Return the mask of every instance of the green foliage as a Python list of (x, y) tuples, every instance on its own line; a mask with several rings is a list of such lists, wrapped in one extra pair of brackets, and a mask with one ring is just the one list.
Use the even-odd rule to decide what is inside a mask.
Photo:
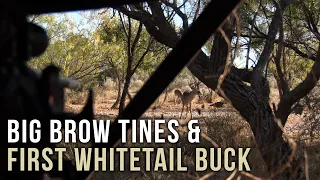
[(45, 53), (39, 57), (32, 59), (28, 64), (35, 69), (40, 70), (50, 64), (54, 64), (62, 68), (61, 75), (64, 77), (78, 79), (83, 86), (81, 88), (94, 85), (96, 76), (103, 68), (105, 64), (105, 60), (108, 49), (103, 47), (103, 44), (97, 39), (94, 30), (87, 36), (82, 32), (72, 30), (77, 27), (72, 20), (64, 16), (60, 23), (55, 15), (48, 15), (36, 17), (35, 22), (36, 22), (46, 28), (50, 38), (50, 44)]
[[(281, 62), (282, 72), (284, 72), (284, 77), (285, 79), (288, 83), (290, 89), (293, 89), (305, 79), (313, 64), (314, 63), (298, 56), (295, 56), (293, 51), (292, 50), (289, 50), (285, 51), (284, 56), (285, 57)], [(278, 78), (278, 73), (277, 75), (276, 67), (274, 61), (270, 61), (272, 62), (269, 65), (269, 71), (273, 74)], [(282, 65), (285, 64), (285, 67)], [(285, 61), (284, 63), (282, 62)]]
[[(103, 22), (101, 27), (97, 31), (104, 45), (113, 47), (112, 57), (111, 55), (112, 63), (116, 65), (116, 67), (110, 67), (107, 71), (117, 71), (123, 79), (126, 72), (128, 55), (127, 51), (128, 45), (128, 41), (127, 34), (128, 36), (129, 26), (128, 21), (126, 17), (122, 17), (123, 25), (119, 16), (115, 16), (110, 19), (110, 15), (103, 16)], [(166, 54), (165, 51), (165, 46), (155, 41), (152, 41), (150, 48), (147, 54), (137, 70), (136, 73), (139, 76), (145, 77), (150, 75), (155, 69), (159, 63), (163, 60)], [(134, 51), (134, 58), (133, 67), (135, 67), (143, 55), (147, 50), (148, 45), (151, 40), (151, 38), (147, 31), (143, 28), (139, 39), (136, 47)], [(131, 30), (131, 34), (130, 45), (132, 45), (136, 36), (138, 30), (139, 22), (135, 21), (131, 19), (131, 23), (132, 27)], [(113, 76), (108, 74), (108, 77), (116, 78)]]
[[(99, 21), (103, 23), (96, 28), (81, 28), (78, 22), (64, 14), (54, 14), (29, 17), (29, 20), (34, 22), (45, 28), (50, 38), (50, 43), (45, 53), (38, 57), (32, 59), (27, 65), (37, 70), (41, 70), (50, 64), (54, 64), (62, 68), (61, 75), (64, 77), (78, 79), (81, 85), (80, 90), (95, 86), (102, 85), (108, 77), (116, 80), (118, 77), (124, 79), (125, 71), (127, 64), (127, 41), (125, 32), (118, 16), (113, 17), (107, 12), (101, 15), (96, 14), (91, 17), (90, 21)], [(138, 76), (149, 76), (160, 62), (165, 56), (164, 46), (156, 42), (151, 45), (150, 52), (145, 57), (145, 59), (137, 70)], [(146, 30), (143, 29), (135, 51), (135, 60), (133, 65), (134, 67), (145, 51), (150, 41), (150, 37)], [(133, 26), (132, 30), (134, 35), (138, 28), (138, 22), (133, 22)], [(131, 43), (133, 43), (134, 37), (132, 37)], [(124, 27), (128, 28), (127, 22)]]
[[(40, 70), (49, 64), (56, 64), (62, 68), (62, 76), (78, 79), (82, 85), (82, 89), (98, 85), (102, 85), (107, 77), (115, 80), (124, 78), (126, 71), (128, 55), (127, 50), (127, 41), (126, 31), (128, 31), (128, 18), (122, 14), (123, 24), (121, 23), (119, 14), (108, 10), (101, 14), (92, 13), (89, 19), (82, 14), (79, 15), (88, 22), (99, 22), (100, 24), (96, 27), (82, 29), (77, 21), (69, 17), (65, 14), (53, 14), (29, 17), (29, 19), (46, 28), (50, 38), (50, 44), (47, 50), (42, 56), (35, 58), (28, 63), (33, 68)], [(299, 49), (302, 53), (315, 55), (318, 44), (318, 42), (312, 33), (306, 26), (305, 12), (302, 7), (307, 7), (312, 13), (319, 30), (320, 5), (320, 1), (316, 0), (304, 0), (291, 5), (284, 13), (284, 41)], [(255, 26), (251, 43), (251, 50), (257, 54), (257, 59), (262, 51), (265, 44), (265, 38), (260, 37), (268, 33), (268, 28), (274, 13), (274, 5), (272, 0), (253, 0), (248, 3), (242, 4), (237, 11), (240, 19), (241, 31), (242, 35), (250, 35), (251, 22), (255, 14), (257, 15), (254, 24)], [(287, 47), (284, 54), (285, 63), (281, 63), (287, 81), (292, 88), (302, 81), (312, 66), (313, 62), (300, 56), (295, 52)], [(146, 80), (166, 56), (170, 49), (154, 40), (149, 52), (134, 75)], [(133, 68), (145, 51), (151, 38), (145, 28), (143, 28), (134, 55)], [(140, 22), (132, 20), (132, 35), (130, 42), (132, 44)], [(211, 54), (213, 35), (207, 42), (203, 48), (207, 54)], [(247, 44), (242, 47), (242, 58), (246, 59)], [(269, 63), (270, 72), (276, 74), (274, 62)], [(242, 37), (240, 41), (244, 44), (248, 43), (248, 37)], [(171, 24), (179, 31), (178, 25), (172, 21)], [(189, 12), (195, 13), (195, 9), (192, 5), (193, 9), (184, 10)], [(276, 43), (273, 54), (275, 54), (277, 47)], [(230, 42), (234, 43), (234, 39)]]

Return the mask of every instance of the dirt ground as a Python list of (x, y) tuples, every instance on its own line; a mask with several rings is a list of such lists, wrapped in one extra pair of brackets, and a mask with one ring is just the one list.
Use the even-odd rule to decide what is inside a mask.
[[(212, 146), (217, 145), (221, 147), (253, 147), (252, 153), (249, 156), (249, 160), (252, 165), (252, 174), (258, 177), (266, 177), (266, 169), (258, 149), (255, 147), (255, 143), (253, 135), (248, 124), (230, 104), (226, 104), (222, 108), (215, 108), (209, 105), (213, 103), (201, 101), (196, 97), (192, 103), (192, 109), (193, 119), (199, 119), (203, 142), (198, 146)], [(291, 136), (294, 137), (298, 145), (299, 153), (303, 153), (302, 149), (307, 150), (308, 154), (308, 169), (310, 180), (320, 176), (320, 149), (315, 147), (320, 147), (320, 143), (318, 141), (315, 146), (310, 144), (309, 139), (302, 139), (301, 133), (304, 126), (304, 117), (309, 111), (305, 110), (302, 115), (290, 115), (289, 119), (285, 127), (285, 131)], [(185, 172), (147, 172), (143, 171), (139, 172), (129, 172), (110, 172), (108, 173), (98, 172), (94, 174), (95, 179), (186, 179), (198, 179), (209, 174), (211, 172), (205, 172), (199, 173), (191, 171)], [(190, 114), (185, 118), (186, 111), (184, 111), (183, 118), (179, 120), (182, 104), (174, 104), (174, 96), (173, 92), (169, 92), (165, 102), (163, 102), (165, 94), (162, 94), (157, 100), (145, 113), (142, 117), (150, 119), (178, 119), (182, 125), (187, 123), (190, 118)], [(114, 119), (118, 113), (118, 109), (110, 109), (116, 98), (116, 91), (103, 89), (94, 89), (94, 111), (97, 119)], [(66, 111), (77, 113), (81, 111), (86, 101), (87, 96), (87, 92), (79, 93), (67, 93)], [(209, 179), (226, 179), (230, 176), (232, 172), (224, 171), (210, 175)], [(185, 147), (184, 153), (186, 154), (194, 148), (186, 141), (181, 140), (178, 146)], [(184, 155), (184, 163), (191, 167), (194, 167), (192, 160), (188, 159), (189, 155)], [(277, 103), (276, 90), (271, 90), (271, 101)], [(122, 146), (140, 146), (138, 147), (150, 146), (149, 144), (126, 144)], [(185, 126), (179, 127), (182, 137), (186, 137), (185, 132)], [(223, 99), (217, 96), (212, 102), (217, 102)], [(131, 91), (133, 97), (137, 91)], [(303, 169), (306, 163), (301, 163)], [(151, 144), (151, 146), (156, 146), (156, 144)]]

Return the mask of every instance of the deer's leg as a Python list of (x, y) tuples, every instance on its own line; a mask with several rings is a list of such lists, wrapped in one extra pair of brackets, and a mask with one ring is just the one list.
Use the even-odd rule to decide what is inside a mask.
[(180, 119), (181, 119), (184, 108), (184, 104), (182, 104), (182, 110), (180, 115)]
[(189, 111), (189, 103), (187, 103), (186, 106), (186, 117), (188, 115)]
[(191, 105), (192, 105), (190, 101), (190, 104), (189, 107), (190, 105), (189, 109), (191, 117), (192, 120), (192, 110)]

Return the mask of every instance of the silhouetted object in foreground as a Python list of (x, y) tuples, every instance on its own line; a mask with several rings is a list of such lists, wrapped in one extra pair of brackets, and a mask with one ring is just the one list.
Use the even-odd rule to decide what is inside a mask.
[(30, 46), (29, 45), (29, 50), (32, 57), (36, 57), (39, 56), (44, 53), (47, 48), (49, 44), (49, 38), (45, 30), (39, 26), (35, 24), (31, 23), (28, 23), (29, 39), (28, 38), (29, 42)]
[(49, 65), (43, 70), (41, 74), (38, 74), (41, 76), (39, 86), (40, 89), (42, 89), (40, 92), (40, 96), (42, 100), (42, 105), (50, 111), (50, 112), (55, 113), (61, 113), (64, 111), (65, 99), (64, 94), (64, 90), (65, 88), (76, 89), (78, 86), (78, 82), (74, 80), (67, 78), (62, 78), (60, 77), (60, 73), (61, 69), (58, 67), (53, 65)]
[[(53, 66), (49, 66), (39, 73), (27, 66), (26, 62), (37, 56), (43, 54), (48, 45), (49, 39), (44, 29), (37, 25), (26, 21), (24, 15), (12, 7), (7, 7), (2, 2), (1, 11), (0, 25), (1, 37), (0, 42), (1, 46), (0, 61), (0, 92), (0, 100), (1, 118), (2, 122), (8, 123), (8, 119), (14, 119), (18, 121), (22, 124), (22, 120), (30, 121), (37, 118), (41, 123), (41, 140), (37, 143), (22, 143), (21, 139), (15, 143), (5, 143), (6, 148), (36, 148), (40, 151), (45, 148), (55, 148), (56, 144), (49, 144), (50, 120), (55, 119), (61, 120), (63, 125), (65, 119), (72, 119), (78, 122), (83, 119), (94, 119), (93, 112), (93, 104), (92, 91), (90, 90), (87, 103), (80, 114), (70, 113), (64, 112), (63, 109), (65, 100), (63, 94), (64, 88), (73, 88), (77, 87), (77, 83), (68, 79), (64, 79), (59, 76), (60, 68)], [(12, 166), (12, 171), (7, 171), (1, 174), (2, 179), (42, 179), (44, 171), (20, 171), (20, 163), (13, 163)], [(53, 159), (53, 170), (47, 173), (52, 177), (62, 177), (71, 179), (75, 169), (71, 162), (67, 160), (63, 162), (65, 171), (61, 172), (56, 168), (57, 162)], [(19, 152), (14, 155), (19, 162), (21, 158)]]

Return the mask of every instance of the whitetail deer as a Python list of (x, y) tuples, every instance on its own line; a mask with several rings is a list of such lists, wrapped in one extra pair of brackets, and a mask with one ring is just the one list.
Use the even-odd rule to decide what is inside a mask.
[(188, 108), (191, 115), (191, 119), (192, 117), (192, 112), (191, 103), (193, 99), (194, 99), (196, 95), (200, 95), (202, 93), (199, 90), (195, 89), (192, 88), (192, 91), (186, 91), (183, 93), (179, 90), (175, 90), (175, 95), (179, 97), (182, 103), (182, 108), (180, 116), (181, 119), (185, 105), (187, 107), (186, 110), (187, 112), (185, 113), (188, 113)]

